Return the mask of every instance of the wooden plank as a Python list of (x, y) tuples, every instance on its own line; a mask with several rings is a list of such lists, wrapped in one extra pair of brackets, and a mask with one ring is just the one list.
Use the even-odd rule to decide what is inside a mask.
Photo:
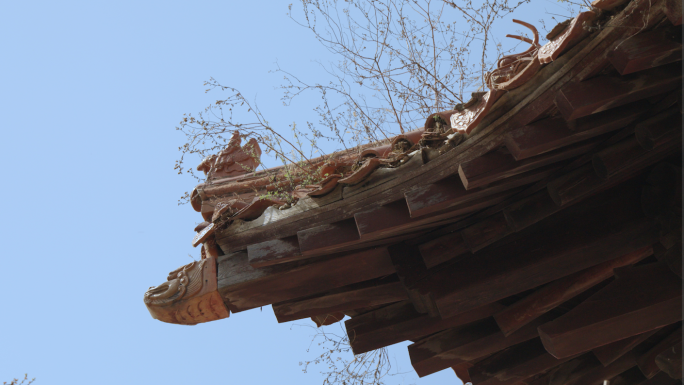
[(637, 367), (633, 367), (623, 372), (609, 380), (611, 384), (622, 385), (638, 385), (644, 382), (646, 379)]
[[(682, 334), (682, 328), (680, 327), (674, 331), (637, 359), (637, 363), (639, 368), (646, 378), (651, 378), (661, 370), (656, 361), (656, 357), (660, 354), (669, 350), (675, 349), (680, 351), (681, 356)], [(681, 362), (680, 365), (680, 371), (679, 376), (681, 379)]]
[(638, 206), (638, 188), (616, 188), (591, 198), (583, 203), (573, 206), (523, 231), (517, 240), (478, 252), (474, 258), (461, 258), (442, 269), (432, 272), (417, 285), (424, 292), (432, 293), (442, 316), (448, 316), (522, 292), (653, 244), (657, 239), (658, 233), (653, 224), (643, 217)]
[[(666, 162), (662, 162), (654, 167), (649, 174), (642, 192), (642, 208), (646, 216), (650, 218), (656, 218), (663, 215), (667, 215), (675, 207), (681, 207), (682, 187), (682, 168), (677, 166), (672, 165)], [(681, 220), (679, 220), (677, 225), (675, 230), (679, 231), (681, 228)], [(673, 230), (667, 230), (668, 232)]]
[(552, 164), (578, 156), (587, 152), (593, 148), (596, 143), (592, 142), (586, 143), (578, 143), (555, 151), (518, 161), (510, 154), (502, 153), (502, 151), (495, 151), (470, 161), (462, 163), (459, 167), (459, 175), (463, 184), (467, 190), (477, 187), (480, 187), (521, 173)]
[(261, 267), (290, 262), (299, 260), (305, 258), (300, 251), (297, 236), (292, 236), (287, 238), (271, 240), (247, 246), (247, 251), (250, 265), (254, 267)]
[(593, 349), (592, 352), (605, 367), (610, 364), (625, 354), (660, 330), (660, 328), (630, 337)]
[(562, 117), (554, 117), (541, 120), (512, 131), (506, 136), (505, 143), (511, 154), (516, 160), (520, 160), (535, 156), (622, 128), (632, 122), (647, 109), (648, 105), (642, 102), (638, 102), (605, 111), (570, 122), (566, 122)]
[(635, 137), (630, 137), (615, 145), (596, 153), (592, 159), (592, 163), (595, 171), (599, 176), (605, 179), (613, 177), (621, 171), (640, 168), (645, 163), (654, 163), (670, 154), (681, 147), (681, 143), (682, 131), (671, 131), (662, 138), (667, 141), (651, 150), (644, 150), (639, 144)]
[(552, 215), (562, 209), (553, 201), (546, 188), (533, 194), (514, 203), (503, 209), (503, 213), (508, 225), (508, 228), (515, 232), (520, 231)]
[(651, 150), (661, 145), (672, 138), (673, 131), (681, 131), (682, 123), (682, 118), (679, 107), (675, 105), (671, 108), (651, 118), (640, 123), (635, 126), (635, 136), (639, 144), (646, 150)]
[(530, 385), (562, 385), (575, 382), (578, 379), (590, 373), (601, 366), (600, 362), (591, 354), (584, 354), (576, 358), (570, 360), (549, 371), (546, 375), (540, 377), (536, 380), (530, 382)]
[(681, 385), (682, 382), (680, 380), (671, 378), (666, 372), (660, 372), (652, 378), (639, 383), (639, 385)]
[(624, 355), (608, 366), (599, 365), (594, 367), (582, 376), (566, 383), (568, 385), (604, 385), (604, 381), (608, 379), (609, 380), (618, 375), (636, 366), (636, 361), (634, 356), (631, 352)]
[(325, 314), (392, 303), (409, 299), (406, 291), (396, 276), (392, 276), (342, 287), (320, 295), (273, 304), (273, 310), (279, 323)]
[(504, 307), (495, 303), (489, 304), (451, 318), (430, 317), (429, 315), (418, 313), (410, 301), (402, 301), (350, 319), (345, 322), (347, 333), (350, 337), (350, 343), (354, 354), (360, 354), (408, 340), (414, 341), (426, 336), (451, 328), (461, 326), (490, 316)]
[(469, 369), (469, 374), (472, 380), (473, 385), (492, 385), (506, 383), (512, 384), (526, 379), (560, 365), (569, 360), (570, 358), (560, 360), (547, 353), (539, 338), (533, 339), (511, 347), (495, 354), (479, 362)]
[(582, 82), (570, 84), (561, 89), (557, 95), (555, 101), (564, 118), (568, 121), (610, 109), (655, 95), (672, 90), (681, 85), (682, 76), (680, 63), (671, 64), (625, 76), (608, 76), (598, 77)]
[(681, 280), (661, 263), (632, 267), (626, 267), (616, 270), (616, 280), (563, 316), (539, 328), (539, 333), (548, 351), (556, 357), (566, 357), (664, 326), (681, 320)]
[(437, 212), (416, 218), (411, 216), (405, 200), (402, 200), (354, 214), (358, 230), (362, 240), (380, 239), (392, 236), (416, 231), (427, 227), (445, 224), (456, 221), (465, 215), (499, 203), (519, 190), (513, 190), (487, 196)]
[(682, 25), (682, 2), (678, 0), (666, 0), (665, 5), (665, 12), (667, 17), (674, 26)]
[(662, 252), (657, 252), (656, 256), (658, 260), (664, 262), (673, 273), (682, 278), (682, 246), (681, 241), (669, 249), (662, 250)]
[(417, 246), (400, 243), (388, 247), (388, 251), (398, 276), (401, 282), (407, 289), (409, 299), (418, 313), (426, 313), (433, 317), (439, 316), (436, 306), (432, 297), (429, 293), (422, 293), (414, 289), (412, 283), (419, 280), (425, 276), (427, 269), (422, 260)]
[(472, 381), (467, 370), (474, 365), (468, 362), (463, 362), (465, 363), (458, 364), (452, 367), (456, 375), (463, 384), (465, 384)]
[(613, 276), (613, 269), (633, 264), (653, 254), (653, 250), (650, 245), (612, 260), (594, 266), (551, 283), (536, 291), (498, 313), (494, 317), (504, 334), (508, 335), (534, 319), (603, 281)]
[(469, 254), (469, 248), (463, 239), (461, 232), (454, 232), (419, 245), (419, 251), (427, 268), (431, 268), (456, 257), (467, 253)]
[(304, 230), (298, 231), (297, 236), (301, 252), (303, 256), (320, 255), (324, 254), (342, 246), (358, 242), (360, 238), (355, 221), (351, 218), (349, 219)]
[(331, 257), (315, 261), (300, 261), (298, 266), (278, 265), (256, 268), (249, 265), (247, 252), (239, 252), (220, 257), (218, 263), (218, 289), (231, 311), (236, 312), (324, 292), (355, 283), (393, 274), (394, 268), (386, 248), (375, 248), (344, 255)]
[(456, 328), (452, 328), (425, 338), (418, 341), (408, 347), (412, 365), (418, 375), (422, 377), (453, 366), (460, 363), (474, 360), (537, 337), (537, 327), (546, 320), (539, 320), (532, 323), (507, 337), (499, 330), (493, 319), (489, 318)]
[(461, 230), (461, 235), (471, 251), (476, 252), (495, 242), (504, 237), (512, 232), (503, 213), (499, 212), (484, 220), (483, 220)]
[(457, 174), (432, 184), (419, 187), (404, 194), (412, 217), (416, 217), (442, 211), (455, 206), (460, 206), (486, 197), (533, 183), (551, 174), (557, 167), (552, 165), (507, 178), (479, 189), (466, 190)]
[(608, 56), (610, 61), (620, 74), (624, 75), (639, 71), (645, 70), (682, 60), (682, 43), (676, 41), (678, 33), (681, 39), (681, 30), (677, 30), (668, 28), (661, 28), (659, 29), (639, 34), (621, 42)]
[(668, 349), (662, 352), (656, 357), (655, 361), (660, 370), (668, 374), (672, 379), (682, 379), (682, 356), (681, 333), (680, 336), (680, 343), (674, 345)]
[[(611, 174), (609, 179), (603, 178), (597, 174), (595, 165), (600, 159), (577, 169), (548, 183), (547, 187), (549, 194), (557, 205), (562, 206), (566, 205), (590, 195), (596, 191), (606, 188), (621, 181), (632, 177), (648, 166), (658, 162), (679, 149), (679, 143), (674, 141), (664, 145), (655, 150), (642, 153), (637, 157), (627, 159), (623, 167), (616, 170), (610, 169), (616, 173)], [(605, 172), (601, 171), (604, 175), (608, 175), (607, 167)], [(620, 163), (613, 163), (617, 165)], [(600, 168), (604, 166), (597, 166)]]

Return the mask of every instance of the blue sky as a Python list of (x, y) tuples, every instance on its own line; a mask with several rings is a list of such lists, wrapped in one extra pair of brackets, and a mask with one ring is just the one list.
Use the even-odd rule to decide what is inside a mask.
[[(177, 206), (178, 197), (197, 183), (190, 176), (177, 176), (173, 166), (184, 138), (174, 128), (184, 112), (197, 112), (221, 95), (204, 92), (203, 81), (213, 77), (257, 98), (262, 110), (271, 114), (274, 126), (284, 127), (311, 111), (307, 101), (285, 109), (276, 87), (283, 76), (271, 73), (277, 60), (282, 67), (314, 78), (323, 74), (311, 60), (332, 60), (307, 31), (297, 26), (286, 16), (287, 3), (193, 1), (43, 2), (2, 2), (0, 29), (0, 113), (3, 147), (0, 158), (4, 171), (0, 217), (3, 278), (0, 323), (0, 382), (28, 373), (38, 378), (36, 384), (320, 384), (323, 379), (314, 366), (304, 375), (298, 363), (321, 354), (311, 342), (312, 329), (295, 324), (312, 324), (309, 320), (278, 325), (270, 307), (232, 315), (229, 319), (191, 327), (165, 324), (151, 319), (141, 299), (146, 288), (164, 282), (167, 272), (191, 261), (188, 253), (198, 258), (199, 250), (190, 247), (194, 227), (202, 218), (188, 206)], [(409, 373), (393, 377), (389, 383), (425, 385), (459, 383), (450, 369), (419, 380), (411, 369), (405, 343), (390, 347), (390, 357), (398, 371)], [(535, 23), (546, 12), (564, 12), (555, 1), (540, 0), (524, 7), (515, 16)], [(500, 35), (517, 30), (508, 17), (498, 25), (511, 27)]]

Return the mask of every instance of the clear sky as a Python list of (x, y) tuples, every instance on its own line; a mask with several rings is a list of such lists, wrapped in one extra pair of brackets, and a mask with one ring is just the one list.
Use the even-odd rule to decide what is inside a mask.
[[(221, 95), (204, 92), (203, 81), (212, 76), (256, 98), (274, 126), (283, 128), (311, 109), (306, 105), (283, 108), (277, 86), (283, 76), (271, 73), (277, 60), (281, 67), (313, 77), (323, 74), (312, 61), (331, 59), (307, 31), (295, 25), (286, 15), (287, 3), (270, 2), (90, 1), (4, 1), (0, 6), (0, 123), (3, 144), (0, 159), (5, 175), (0, 194), (2, 277), (0, 308), (0, 382), (28, 373), (38, 378), (36, 384), (321, 384), (323, 379), (315, 366), (305, 375), (298, 363), (321, 354), (311, 342), (310, 321), (278, 324), (270, 307), (234, 314), (228, 319), (192, 327), (164, 324), (151, 318), (142, 301), (146, 288), (163, 282), (168, 272), (199, 257), (199, 250), (191, 247), (194, 226), (202, 219), (189, 205), (177, 206), (178, 198), (197, 183), (192, 177), (176, 175), (173, 166), (184, 138), (174, 128), (184, 112), (197, 112)], [(390, 384), (459, 384), (451, 369), (418, 380), (411, 368), (405, 343), (389, 348), (395, 369), (408, 373), (391, 378)], [(537, 0), (521, 9), (515, 17), (534, 23), (549, 12), (565, 13), (555, 0)], [(518, 29), (509, 16), (498, 25), (511, 27), (500, 36)]]

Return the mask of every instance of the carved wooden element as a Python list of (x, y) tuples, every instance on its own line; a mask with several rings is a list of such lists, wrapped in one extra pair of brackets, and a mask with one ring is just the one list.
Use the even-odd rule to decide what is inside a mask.
[(144, 301), (153, 318), (169, 323), (189, 325), (226, 318), (229, 316), (229, 312), (217, 290), (216, 260), (211, 258), (196, 261), (170, 272), (166, 282), (158, 286), (150, 288), (144, 295)]

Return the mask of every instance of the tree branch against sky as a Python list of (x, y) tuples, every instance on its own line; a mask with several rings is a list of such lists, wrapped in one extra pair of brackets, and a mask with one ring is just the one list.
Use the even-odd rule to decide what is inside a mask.
[[(197, 116), (185, 115), (177, 128), (186, 135), (186, 143), (179, 148), (182, 154), (176, 165), (178, 173), (193, 171), (184, 164), (186, 155), (196, 154), (202, 157), (219, 151), (236, 129), (244, 138), (253, 137), (265, 147), (266, 156), (285, 164), (299, 164), (313, 157), (349, 149), (365, 144), (387, 141), (395, 135), (419, 128), (429, 114), (449, 109), (469, 99), (471, 92), (485, 89), (484, 74), (492, 69), (499, 58), (517, 47), (513, 44), (507, 50), (494, 32), (496, 23), (531, 0), (386, 0), (370, 2), (359, 0), (304, 0), (288, 7), (288, 15), (297, 26), (308, 29), (318, 42), (334, 56), (334, 61), (317, 61), (326, 77), (314, 79), (276, 64), (273, 72), (283, 74), (283, 83), (275, 86), (282, 91), (282, 102), (288, 106), (305, 95), (318, 95), (320, 103), (311, 106), (312, 115), (292, 124), (288, 129), (272, 127), (255, 100), (250, 100), (240, 91), (213, 79), (205, 83), (209, 90), (216, 89), (229, 93), (227, 98), (219, 100)], [(584, 4), (564, 1), (562, 5), (569, 7), (568, 18)]]

